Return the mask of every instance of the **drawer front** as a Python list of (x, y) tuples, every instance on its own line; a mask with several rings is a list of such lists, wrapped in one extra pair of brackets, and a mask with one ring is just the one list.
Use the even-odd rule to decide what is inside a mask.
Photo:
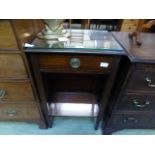
[(119, 114), (117, 115), (113, 115), (109, 123), (111, 123), (108, 125), (117, 126), (115, 127), (130, 128), (148, 128), (155, 127), (155, 115), (134, 115), (128, 114), (130, 115), (124, 114), (126, 115)]
[(124, 95), (119, 102), (118, 105), (117, 104), (115, 108), (116, 110), (131, 111), (155, 111), (155, 96), (151, 96), (139, 95)]
[(8, 50), (13, 49), (18, 49), (18, 46), (16, 41), (15, 36), (14, 34), (10, 23), (9, 20), (1, 20), (0, 23), (0, 49), (10, 49)]
[(145, 71), (141, 70), (137, 70), (133, 72), (129, 80), (128, 79), (128, 83), (126, 89), (129, 91), (139, 91), (137, 90), (144, 91), (155, 91), (155, 71), (149, 71), (143, 70)]
[(41, 55), (38, 57), (41, 70), (50, 70), (56, 72), (64, 72), (83, 73), (81, 72), (88, 73), (106, 73), (110, 71), (110, 69), (112, 62), (112, 58), (107, 56), (88, 56), (70, 55), (50, 55), (46, 54), (48, 55)]
[(14, 101), (34, 101), (34, 98), (31, 86), (29, 82), (4, 82), (2, 83), (1, 81), (0, 86), (0, 102), (9, 101), (9, 102)]
[(0, 120), (20, 120), (18, 121), (22, 120), (20, 121), (25, 120), (30, 120), (39, 119), (40, 115), (39, 117), (39, 112), (37, 107), (35, 105), (31, 104), (0, 104)]
[(11, 78), (19, 79), (23, 79), (28, 78), (25, 68), (21, 55), (17, 54), (0, 54), (0, 78), (2, 78), (9, 79), (7, 78), (13, 79)]

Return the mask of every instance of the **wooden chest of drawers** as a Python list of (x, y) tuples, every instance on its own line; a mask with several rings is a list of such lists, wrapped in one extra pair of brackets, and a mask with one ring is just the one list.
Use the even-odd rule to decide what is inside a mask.
[(155, 114), (155, 77), (154, 79), (155, 73), (155, 65), (154, 65), (149, 68), (146, 67), (149, 65), (138, 65), (138, 69), (136, 64), (131, 64), (127, 73), (124, 80), (122, 82), (121, 87), (118, 91), (118, 93), (115, 97), (114, 105), (111, 116), (104, 131), (105, 134), (109, 134), (117, 130), (128, 128), (129, 129), (155, 128), (155, 120), (154, 122)]
[(36, 98), (32, 89), (32, 85), (31, 80), (28, 73), (28, 69), (26, 67), (24, 59), (24, 56), (21, 50), (18, 45), (16, 36), (15, 34), (11, 23), (10, 20), (1, 20), (0, 23), (0, 120), (11, 121), (26, 121), (40, 123), (41, 121), (40, 113), (37, 105)]
[(115, 131), (123, 129), (150, 129), (155, 128), (155, 62), (150, 60), (154, 59), (154, 55), (152, 52), (153, 49), (155, 49), (153, 44), (148, 40), (153, 40), (151, 33), (149, 39), (146, 34), (142, 37), (144, 46), (138, 47), (132, 44), (131, 46), (126, 33), (123, 38), (115, 33), (117, 39), (119, 39), (121, 44), (126, 48), (127, 55), (129, 56), (130, 60), (125, 58), (123, 60), (116, 80), (117, 82), (115, 85), (111, 99), (109, 102), (109, 107), (107, 107), (107, 116), (105, 119), (105, 128), (103, 129), (103, 133), (110, 134)]
[(11, 24), (8, 20), (1, 20), (0, 23), (0, 49), (13, 50), (18, 50), (18, 47), (16, 39), (14, 33), (12, 29)]
[(0, 78), (3, 79), (27, 79), (28, 77), (25, 66), (24, 67), (24, 63), (21, 55), (19, 54), (7, 54), (7, 52), (5, 51), (0, 51), (4, 53), (0, 54), (0, 73), (1, 71)]

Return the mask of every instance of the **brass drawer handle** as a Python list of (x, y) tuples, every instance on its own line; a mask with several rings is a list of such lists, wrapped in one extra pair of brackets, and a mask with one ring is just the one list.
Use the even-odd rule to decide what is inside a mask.
[(150, 103), (149, 101), (144, 102), (146, 103), (140, 104), (137, 100), (133, 100), (134, 105), (137, 107), (143, 108), (151, 104)]
[(134, 117), (128, 117), (124, 119), (123, 122), (125, 123), (129, 122), (138, 123), (138, 120)]
[(17, 111), (13, 109), (9, 109), (4, 112), (8, 115), (8, 116), (13, 117), (17, 115)]
[(4, 89), (0, 89), (0, 99), (3, 99), (6, 93), (6, 91)]
[(75, 69), (79, 68), (81, 64), (80, 59), (78, 58), (71, 58), (70, 61), (70, 66)]
[(155, 84), (152, 84), (152, 82), (151, 78), (147, 77), (145, 79), (148, 85), (148, 87), (155, 88)]

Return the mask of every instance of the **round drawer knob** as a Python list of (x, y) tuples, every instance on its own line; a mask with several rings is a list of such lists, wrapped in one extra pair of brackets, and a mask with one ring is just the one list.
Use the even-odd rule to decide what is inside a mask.
[(70, 66), (75, 69), (79, 68), (81, 64), (80, 59), (78, 58), (71, 58), (70, 61)]

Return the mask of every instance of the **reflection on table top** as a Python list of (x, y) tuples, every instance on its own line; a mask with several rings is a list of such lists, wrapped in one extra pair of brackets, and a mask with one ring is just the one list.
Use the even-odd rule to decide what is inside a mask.
[(114, 51), (123, 52), (123, 49), (115, 39), (112, 34), (111, 32), (96, 30), (67, 30), (67, 36), (64, 36), (57, 39), (59, 40), (41, 39), (37, 37), (36, 37), (31, 44), (31, 47), (28, 47), (28, 49), (68, 49), (72, 49), (77, 50), (75, 49), (86, 50), (91, 50)]

